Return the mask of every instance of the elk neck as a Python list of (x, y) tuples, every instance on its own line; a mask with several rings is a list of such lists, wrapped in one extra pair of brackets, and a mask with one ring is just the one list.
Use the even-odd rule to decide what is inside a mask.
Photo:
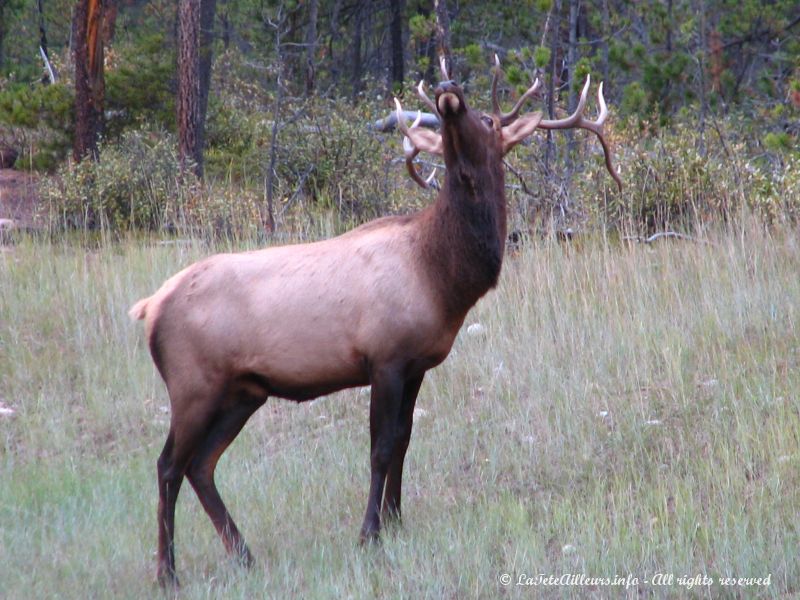
[(445, 182), (435, 202), (421, 215), (423, 228), (421, 249), (423, 254), (422, 261), (440, 298), (447, 317), (460, 321), (479, 298), (496, 285), (500, 273), (504, 252), (506, 233), (506, 211), (504, 191), (504, 171), (500, 157), (491, 160), (487, 149), (485, 160), (468, 162), (446, 156), (447, 169)]

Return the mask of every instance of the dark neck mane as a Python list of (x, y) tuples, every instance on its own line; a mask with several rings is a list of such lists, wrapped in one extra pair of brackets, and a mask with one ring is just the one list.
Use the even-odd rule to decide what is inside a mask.
[(449, 318), (463, 320), (466, 313), (487, 291), (496, 285), (501, 270), (506, 234), (506, 212), (504, 190), (504, 173), (502, 165), (476, 170), (457, 164), (448, 166), (445, 183), (434, 204), (420, 214), (422, 225), (422, 261), (442, 299), (443, 308)]

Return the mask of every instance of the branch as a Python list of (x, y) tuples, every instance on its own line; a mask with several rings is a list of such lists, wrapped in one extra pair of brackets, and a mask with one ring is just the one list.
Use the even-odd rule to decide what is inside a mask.
[(521, 190), (528, 196), (536, 198), (536, 196), (532, 193), (528, 187), (526, 182), (518, 170), (513, 167), (508, 161), (504, 159), (503, 162), (505, 166), (510, 172), (516, 176), (519, 181), (521, 186)]
[(711, 244), (711, 242), (693, 237), (682, 233), (670, 231), (666, 231), (664, 232), (658, 232), (653, 234), (648, 237), (640, 236), (626, 236), (621, 239), (624, 241), (635, 241), (639, 243), (651, 244), (661, 239), (676, 239), (705, 244)]
[[(397, 125), (397, 120), (396, 111), (392, 111), (387, 117), (378, 120), (371, 124), (371, 128), (377, 131), (382, 132), (392, 131)], [(422, 112), (420, 123), (421, 126), (437, 130), (440, 124), (438, 116), (432, 113)], [(418, 115), (418, 111), (403, 111), (404, 118), (408, 121), (413, 121)]]

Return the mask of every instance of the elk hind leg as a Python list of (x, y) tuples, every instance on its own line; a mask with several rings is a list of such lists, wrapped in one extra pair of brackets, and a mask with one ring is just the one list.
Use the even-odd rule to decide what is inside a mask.
[(231, 394), (221, 410), (215, 417), (198, 447), (188, 467), (187, 476), (201, 503), (222, 540), (228, 553), (237, 556), (243, 565), (250, 567), (253, 562), (252, 555), (218, 492), (214, 479), (214, 473), (218, 460), (239, 433), (249, 418), (266, 401), (266, 393), (263, 396), (244, 391)]
[(178, 582), (175, 572), (174, 534), (175, 530), (175, 507), (181, 485), (190, 461), (195, 453), (197, 445), (204, 435), (208, 421), (202, 410), (195, 410), (190, 416), (173, 413), (169, 434), (157, 463), (157, 470), (159, 494), (158, 517), (158, 551), (157, 580), (162, 587), (169, 585), (177, 586)]

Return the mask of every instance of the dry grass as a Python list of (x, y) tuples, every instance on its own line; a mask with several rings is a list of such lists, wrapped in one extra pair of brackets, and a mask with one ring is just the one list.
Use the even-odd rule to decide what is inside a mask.
[[(500, 288), (481, 302), (466, 321), (483, 325), (483, 332), (460, 335), (452, 354), (423, 384), (406, 476), (404, 528), (388, 532), (381, 547), (363, 552), (355, 543), (368, 488), (368, 396), (356, 389), (302, 405), (270, 400), (221, 461), (218, 478), (221, 490), (256, 555), (256, 568), (246, 573), (231, 564), (190, 488), (185, 488), (178, 507), (178, 567), (185, 597), (456, 597), (625, 595), (624, 588), (501, 586), (498, 576), (582, 574), (598, 577), (635, 576), (640, 582), (626, 593), (684, 598), (685, 587), (645, 584), (654, 574), (771, 577), (769, 587), (711, 587), (710, 596), (776, 596), (800, 592), (797, 517), (800, 510), (800, 240), (795, 233), (769, 234), (756, 227), (718, 234), (709, 244), (667, 243), (657, 246), (622, 246), (598, 238), (575, 245), (535, 242), (507, 261)], [(181, 266), (211, 251), (202, 245), (163, 245), (133, 241), (87, 250), (76, 245), (24, 241), (0, 257), (0, 403), (15, 414), (0, 415), (0, 577), (3, 598), (158, 596), (153, 580), (155, 537), (155, 460), (166, 433), (168, 401), (143, 344), (141, 328), (127, 321), (126, 308)]]

